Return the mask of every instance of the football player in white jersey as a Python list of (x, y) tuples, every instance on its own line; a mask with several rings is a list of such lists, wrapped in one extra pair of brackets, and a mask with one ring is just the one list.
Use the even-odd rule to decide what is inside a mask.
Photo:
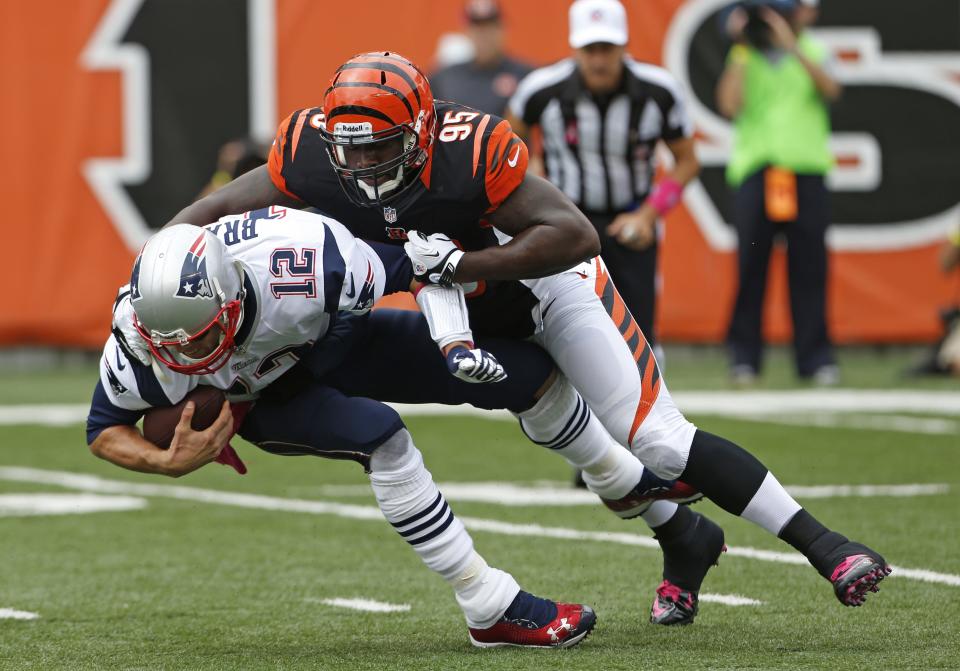
[[(94, 454), (129, 469), (180, 476), (220, 456), (234, 429), (269, 451), (355, 458), (366, 467), (383, 514), (428, 565), (451, 583), (467, 620), (472, 641), (479, 646), (517, 645), (566, 647), (580, 642), (594, 626), (595, 617), (589, 606), (552, 602), (523, 592), (510, 575), (487, 565), (433, 483), (400, 418), (390, 408), (367, 398), (354, 398), (318, 381), (278, 401), (267, 394), (301, 358), (311, 359), (340, 311), (366, 312), (381, 294), (409, 288), (413, 276), (405, 256), (396, 247), (375, 248), (355, 239), (334, 220), (303, 212), (272, 208), (238, 217), (228, 217), (203, 229), (185, 225), (168, 228), (152, 238), (137, 257), (128, 291), (120, 295), (117, 323), (101, 358), (101, 372), (88, 421), (88, 441)], [(507, 340), (505, 352), (526, 375), (518, 375), (519, 382), (503, 382), (504, 371), (493, 356), (472, 344), (460, 290), (427, 286), (417, 293), (436, 343), (447, 353), (447, 367), (433, 349), (433, 359), (415, 353), (423, 351), (399, 330), (392, 356), (421, 367), (420, 384), (436, 380), (437, 372), (466, 390), (454, 393), (473, 403), (472, 389), (482, 388), (456, 380), (497, 382), (494, 403), (480, 400), (479, 406), (510, 407), (521, 415), (535, 404), (535, 395), (550, 386), (551, 361), (535, 347)], [(235, 400), (256, 400), (255, 404), (224, 405), (219, 418), (206, 431), (191, 431), (189, 403), (168, 451), (161, 450), (144, 439), (134, 424), (148, 408), (175, 404), (200, 383), (220, 388)], [(567, 447), (592, 438), (583, 427), (565, 437)], [(389, 357), (379, 357), (372, 365), (390, 377)], [(596, 474), (612, 467), (606, 463), (593, 465)], [(391, 327), (400, 325), (397, 315), (388, 316)], [(421, 320), (411, 312), (403, 320)]]

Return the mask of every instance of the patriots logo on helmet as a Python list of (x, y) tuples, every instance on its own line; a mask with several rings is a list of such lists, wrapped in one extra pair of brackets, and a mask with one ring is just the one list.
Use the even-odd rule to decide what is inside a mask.
[(176, 294), (177, 297), (192, 298), (208, 298), (214, 296), (209, 280), (206, 267), (206, 259), (203, 255), (206, 247), (206, 241), (202, 232), (186, 255), (181, 269), (180, 280)]
[(130, 293), (131, 301), (135, 301), (142, 298), (139, 288), (139, 282), (141, 262), (142, 256), (138, 255), (135, 261), (135, 264), (131, 275), (130, 284)]

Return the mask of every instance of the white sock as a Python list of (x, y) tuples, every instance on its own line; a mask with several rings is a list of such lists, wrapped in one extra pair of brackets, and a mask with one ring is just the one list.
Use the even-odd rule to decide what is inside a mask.
[(772, 473), (768, 471), (761, 485), (741, 514), (742, 517), (760, 526), (776, 536), (787, 523), (801, 508), (800, 504), (791, 497)]
[(371, 458), (370, 481), (379, 506), (386, 519), (413, 548), (429, 568), (439, 574), (453, 586), (469, 626), (476, 628), (487, 628), (500, 618), (519, 591), (519, 586), (510, 574), (488, 566), (481, 556), (474, 551), (472, 539), (437, 488), (408, 432), (404, 429), (398, 432), (375, 450)]
[(485, 560), (477, 553), (473, 551), (470, 563), (461, 574), (448, 581), (454, 589), (456, 599), (464, 613), (468, 626), (475, 629), (486, 629), (494, 625), (501, 617), (520, 591), (520, 587), (512, 575), (501, 570), (488, 566)]
[(619, 499), (631, 491), (640, 482), (644, 467), (630, 451), (616, 443), (593, 414), (581, 396), (565, 377), (560, 376), (534, 407), (518, 415), (522, 429), (530, 440), (558, 454), (574, 467), (583, 471), (584, 481), (593, 492), (606, 499)]
[(672, 501), (662, 500), (654, 501), (648, 510), (641, 514), (641, 518), (647, 523), (649, 527), (654, 528), (663, 525), (675, 515), (678, 508), (678, 504)]

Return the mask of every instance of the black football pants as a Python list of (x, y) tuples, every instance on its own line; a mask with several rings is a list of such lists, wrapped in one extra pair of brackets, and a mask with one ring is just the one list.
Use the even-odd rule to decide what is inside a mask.
[(738, 265), (739, 285), (728, 334), (733, 365), (748, 365), (758, 372), (761, 368), (763, 344), (762, 333), (762, 312), (770, 255), (776, 235), (785, 235), (787, 247), (788, 281), (794, 337), (796, 371), (800, 377), (812, 376), (820, 366), (836, 363), (826, 324), (826, 289), (828, 258), (825, 239), (829, 218), (828, 194), (822, 175), (797, 175), (798, 217), (796, 221), (775, 224), (766, 217), (764, 195), (764, 174), (762, 170), (746, 179), (736, 192), (734, 214), (738, 240)]

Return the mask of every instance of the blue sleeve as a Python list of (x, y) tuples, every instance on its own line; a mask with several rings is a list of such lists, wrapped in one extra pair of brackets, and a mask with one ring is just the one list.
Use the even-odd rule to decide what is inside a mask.
[(162, 385), (156, 376), (151, 366), (146, 366), (135, 361), (131, 361), (130, 364), (133, 368), (133, 372), (135, 376), (140, 396), (144, 401), (154, 407), (169, 406), (174, 405), (173, 401), (168, 397)]
[(304, 366), (316, 378), (322, 377), (339, 366), (357, 342), (366, 336), (369, 320), (369, 313), (360, 314), (345, 312), (336, 313), (327, 333), (306, 353), (300, 357), (300, 365)]
[(87, 420), (87, 444), (90, 445), (100, 434), (104, 429), (118, 425), (134, 425), (143, 416), (144, 411), (136, 411), (124, 409), (116, 406), (110, 401), (103, 387), (102, 382), (98, 380), (93, 396)]
[(383, 263), (386, 273), (386, 283), (383, 294), (388, 295), (393, 293), (410, 291), (410, 284), (413, 279), (413, 269), (410, 261), (402, 247), (369, 241), (364, 241), (371, 247)]
[(324, 223), (324, 238), (322, 263), (324, 287), (324, 300), (325, 310), (331, 314), (335, 314), (339, 305), (341, 292), (345, 278), (346, 270), (344, 259), (337, 244), (336, 237), (328, 225)]

